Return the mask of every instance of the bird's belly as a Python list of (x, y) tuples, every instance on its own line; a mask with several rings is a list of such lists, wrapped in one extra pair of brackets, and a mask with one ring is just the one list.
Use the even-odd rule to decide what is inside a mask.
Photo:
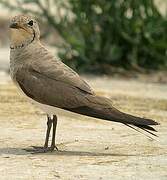
[(54, 115), (65, 115), (69, 117), (73, 117), (75, 113), (61, 109), (56, 107), (43, 104), (36, 101), (26, 95), (20, 87), (18, 83), (16, 82), (14, 82), (17, 87), (19, 90), (20, 94), (24, 96), (30, 103), (34, 105), (38, 108), (40, 109), (45, 113), (51, 116)]
[(60, 112), (60, 109), (53, 106), (49, 106), (49, 105), (42, 104), (30, 98), (28, 98), (31, 103), (40, 109), (44, 112), (49, 115), (53, 115), (57, 113), (59, 110)]
[(63, 115), (70, 117), (74, 117), (75, 113), (68, 111), (67, 111), (63, 109), (52, 106), (46, 105), (38, 102), (26, 96), (27, 97), (29, 102), (35, 106), (40, 109), (45, 113), (50, 116), (54, 115), (63, 116), (61, 115), (65, 116)]
[[(25, 98), (26, 96), (26, 98), (30, 103), (34, 105), (40, 109), (45, 113), (49, 115), (53, 115), (57, 113), (55, 112), (61, 111), (60, 108), (58, 108), (56, 107), (43, 104), (36, 101), (26, 95), (17, 83), (15, 83), (17, 87), (19, 90), (20, 94), (24, 96)], [(62, 111), (64, 111), (63, 109)]]

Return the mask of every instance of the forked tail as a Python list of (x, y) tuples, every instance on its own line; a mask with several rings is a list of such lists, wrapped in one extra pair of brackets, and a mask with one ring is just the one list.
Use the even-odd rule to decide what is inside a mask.
[(104, 97), (96, 96), (91, 96), (91, 95), (87, 97), (88, 101), (86, 102), (84, 106), (82, 106), (75, 108), (69, 109), (65, 109), (67, 110), (84, 115), (85, 115), (101, 119), (111, 121), (122, 123), (132, 128), (135, 126), (151, 134), (157, 136), (153, 133), (149, 131), (156, 131), (152, 126), (160, 124), (151, 119), (149, 119), (138, 117), (128, 114), (122, 112), (113, 107), (110, 100)]

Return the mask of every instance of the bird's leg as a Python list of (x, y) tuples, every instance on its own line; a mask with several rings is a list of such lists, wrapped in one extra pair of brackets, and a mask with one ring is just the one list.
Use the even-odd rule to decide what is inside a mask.
[(55, 144), (56, 131), (57, 125), (57, 116), (55, 115), (53, 115), (53, 120), (52, 118), (53, 122), (53, 130), (52, 137), (51, 148), (50, 146), (51, 150), (54, 150), (56, 148), (57, 151), (58, 149)]
[(43, 153), (54, 150), (54, 147), (52, 150), (51, 147), (48, 147), (49, 140), (50, 132), (52, 125), (54, 117), (53, 118), (52, 120), (51, 118), (48, 114), (47, 116), (47, 128), (45, 142), (44, 147), (32, 146), (34, 149), (34, 150), (29, 149), (26, 151), (29, 151), (33, 153)]
[[(34, 153), (45, 153), (49, 151), (53, 151), (56, 148), (57, 151), (58, 149), (55, 144), (56, 131), (57, 123), (57, 116), (55, 115), (53, 115), (53, 119), (51, 119), (51, 118), (48, 114), (47, 116), (48, 120), (47, 121), (47, 129), (45, 141), (44, 147), (32, 146), (34, 149), (35, 150), (26, 150), (31, 152)], [(52, 140), (51, 145), (49, 148), (48, 145), (50, 132), (52, 125), (53, 123), (53, 129)]]
[(45, 141), (44, 148), (48, 148), (48, 145), (50, 132), (52, 125), (53, 121), (49, 115), (47, 115), (47, 120), (48, 118), (47, 123), (47, 129)]

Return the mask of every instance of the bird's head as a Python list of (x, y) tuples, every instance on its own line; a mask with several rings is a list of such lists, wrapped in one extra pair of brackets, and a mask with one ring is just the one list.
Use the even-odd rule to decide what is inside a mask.
[(18, 16), (13, 17), (10, 23), (10, 34), (11, 48), (20, 48), (25, 46), (31, 43), (36, 40), (39, 40), (40, 34), (38, 23), (34, 19), (29, 16), (22, 15), (18, 15)]

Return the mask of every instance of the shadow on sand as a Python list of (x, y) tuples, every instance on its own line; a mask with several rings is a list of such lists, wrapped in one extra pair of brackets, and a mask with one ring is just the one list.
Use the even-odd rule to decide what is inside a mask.
[[(97, 152), (93, 152), (89, 151), (91, 152), (83, 151), (74, 151), (62, 150), (50, 152), (44, 153), (34, 153), (32, 154), (31, 152), (27, 152), (26, 149), (18, 148), (13, 148), (10, 147), (6, 148), (0, 148), (0, 156), (2, 156), (3, 154), (4, 157), (10, 155), (33, 155), (31, 156), (38, 155), (46, 155), (63, 156), (92, 156), (93, 157), (97, 156), (95, 157), (106, 156), (126, 156), (124, 157), (133, 156), (143, 156), (140, 154), (129, 154), (119, 153)], [(27, 150), (31, 150), (33, 148), (27, 148)]]

